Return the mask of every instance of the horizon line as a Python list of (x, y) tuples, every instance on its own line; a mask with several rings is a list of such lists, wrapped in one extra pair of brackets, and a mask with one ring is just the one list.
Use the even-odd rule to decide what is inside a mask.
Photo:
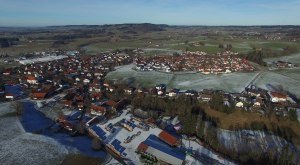
[(37, 28), (54, 27), (58, 27), (75, 26), (97, 26), (114, 25), (118, 25), (135, 24), (137, 25), (142, 24), (147, 24), (158, 25), (175, 26), (188, 26), (193, 27), (191, 26), (216, 27), (232, 27), (236, 26), (245, 27), (265, 26), (300, 26), (300, 24), (262, 24), (244, 25), (233, 24), (231, 25), (217, 25), (193, 24), (171, 24), (153, 23), (113, 23), (111, 24), (73, 24), (55, 25), (49, 25), (25, 26), (20, 26), (16, 25), (10, 26), (0, 26), (0, 28)]

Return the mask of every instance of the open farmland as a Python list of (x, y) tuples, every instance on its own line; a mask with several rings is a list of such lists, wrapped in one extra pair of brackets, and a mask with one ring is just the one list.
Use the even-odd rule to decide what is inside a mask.
[[(253, 50), (253, 48), (261, 48), (275, 54), (279, 55), (283, 53), (286, 47), (292, 47), (293, 51), (300, 52), (300, 45), (296, 42), (290, 42), (289, 36), (276, 40), (269, 39), (267, 34), (277, 30), (287, 35), (292, 28), (285, 27), (270, 29), (267, 27), (228, 27), (184, 26), (175, 26), (146, 24), (121, 24), (117, 25), (89, 26), (78, 26), (31, 28), (24, 29), (20, 28), (12, 29), (0, 28), (0, 33), (5, 37), (13, 37), (19, 39), (11, 46), (0, 49), (0, 54), (6, 54), (13, 56), (18, 56), (25, 53), (30, 53), (36, 51), (43, 51), (51, 49), (84, 49), (89, 54), (95, 54), (101, 51), (129, 48), (146, 48), (163, 49), (199, 51), (204, 51), (210, 53), (216, 53), (225, 49), (219, 46), (222, 45), (231, 44), (232, 50), (242, 53), (246, 53)], [(261, 34), (256, 36), (250, 35), (246, 32), (254, 32)], [(295, 30), (298, 28), (294, 26)]]
[[(258, 73), (259, 72), (243, 73), (236, 73), (213, 75), (205, 75), (198, 73), (166, 73), (153, 71), (147, 72), (142, 72), (134, 70), (135, 66), (132, 64), (119, 67), (117, 67), (115, 71), (109, 73), (106, 78), (110, 80), (121, 80), (134, 86), (153, 87), (157, 84), (167, 84), (167, 88), (192, 89), (198, 90), (207, 89), (215, 89), (222, 90), (230, 92), (239, 92), (243, 91), (245, 87), (249, 84)], [(300, 88), (299, 86), (300, 82), (299, 78), (300, 76), (299, 69), (294, 70), (290, 69), (283, 70), (265, 71), (255, 80), (254, 84), (264, 89), (272, 90), (277, 90), (279, 88), (290, 92), (298, 97), (300, 96)]]
[[(274, 91), (274, 90), (282, 88), (283, 90), (291, 92), (291, 93), (296, 95), (298, 98), (300, 95), (300, 85), (299, 87), (300, 82), (299, 79), (294, 78), (293, 75), (289, 75), (287, 76), (274, 72), (268, 71), (270, 72), (265, 72), (256, 80), (254, 84), (261, 88), (270, 90)], [(294, 73), (299, 76), (300, 74), (298, 73)]]
[(264, 59), (265, 62), (271, 62), (278, 61), (278, 60), (290, 62), (298, 64), (300, 64), (300, 53), (295, 53), (297, 54), (288, 55), (290, 56), (285, 56), (270, 58)]
[(175, 75), (175, 78), (170, 82), (169, 83), (170, 87), (182, 89), (193, 89), (197, 90), (206, 89), (213, 89), (224, 90), (230, 92), (240, 92), (244, 90), (244, 89), (251, 81), (257, 74), (257, 72), (254, 72), (250, 73), (232, 73), (228, 74), (212, 75), (204, 75), (199, 73), (189, 74), (179, 74)]
[(148, 72), (140, 72), (133, 70), (134, 66), (135, 65), (124, 65), (126, 66), (117, 67), (115, 71), (108, 73), (108, 75), (106, 77), (107, 79), (112, 80), (123, 80), (123, 81), (136, 86), (151, 87), (155, 86), (157, 84), (169, 82), (172, 78), (173, 75), (171, 74), (163, 73), (154, 71)]
[(109, 73), (106, 78), (112, 80), (123, 80), (124, 82), (131, 83), (137, 86), (153, 87), (157, 84), (162, 84), (160, 83), (167, 84), (168, 88), (193, 89), (199, 90), (204, 89), (220, 89), (231, 92), (241, 92), (250, 82), (257, 74), (257, 72), (247, 73), (234, 73), (218, 75), (205, 75), (198, 73), (165, 73), (153, 71), (147, 72), (142, 72), (134, 70), (134, 65), (127, 65), (125, 66), (117, 67), (115, 71)]

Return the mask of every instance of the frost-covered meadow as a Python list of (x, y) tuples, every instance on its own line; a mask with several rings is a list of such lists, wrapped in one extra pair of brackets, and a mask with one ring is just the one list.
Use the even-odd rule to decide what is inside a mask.
[(37, 165), (41, 164), (58, 165), (63, 161), (65, 157), (69, 152), (65, 147), (57, 142), (53, 139), (45, 136), (25, 132), (18, 118), (10, 106), (10, 103), (2, 103), (0, 107), (0, 160), (1, 164), (12, 165), (16, 165), (20, 164), (27, 165)]

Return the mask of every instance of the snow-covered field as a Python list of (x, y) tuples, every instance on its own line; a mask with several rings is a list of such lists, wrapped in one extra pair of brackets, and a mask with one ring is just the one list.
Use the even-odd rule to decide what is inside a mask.
[(264, 59), (265, 62), (271, 62), (280, 60), (282, 61), (286, 61), (294, 63), (300, 63), (300, 53), (296, 53), (298, 54), (291, 54), (293, 55), (279, 57), (271, 58)]
[(156, 85), (161, 83), (166, 84), (168, 88), (191, 89), (199, 90), (204, 89), (220, 89), (225, 90), (231, 92), (241, 92), (255, 76), (258, 72), (244, 73), (235, 73), (216, 75), (205, 75), (198, 73), (192, 73), (182, 74), (174, 73), (176, 74), (170, 73), (164, 73), (155, 71), (145, 72), (141, 72), (133, 70), (134, 64), (117, 67), (115, 71), (109, 73), (106, 78), (113, 80), (124, 80), (128, 82), (133, 82), (134, 85), (141, 85), (145, 87), (152, 87)]
[(136, 66), (132, 64), (131, 65), (127, 65), (121, 66), (116, 68), (116, 70), (109, 73), (108, 74), (106, 77), (107, 79), (116, 80), (123, 80), (129, 83), (131, 83), (137, 86), (142, 85), (140, 86), (148, 87), (152, 87), (156, 85), (157, 84), (164, 83), (168, 83), (171, 79), (173, 75), (171, 74), (163, 73), (154, 71), (146, 72), (139, 72), (132, 69)]
[(61, 55), (59, 56), (47, 56), (39, 58), (32, 59), (20, 60), (19, 63), (24, 65), (36, 63), (43, 62), (45, 62), (57, 60), (66, 58), (69, 56)]
[[(134, 163), (137, 164), (141, 164), (139, 159), (139, 155), (135, 152), (138, 145), (142, 142), (146, 140), (150, 134), (155, 134), (157, 137), (162, 130), (158, 128), (152, 128), (151, 127), (149, 131), (143, 131), (142, 129), (135, 127), (133, 131), (131, 132), (130, 132), (125, 129), (118, 126), (114, 126), (117, 128), (115, 132), (115, 133), (110, 134), (109, 132), (105, 130), (105, 126), (110, 123), (114, 124), (125, 118), (125, 119), (129, 120), (130, 118), (130, 114), (127, 114), (128, 110), (124, 110), (121, 116), (118, 117), (109, 121), (108, 123), (103, 125), (98, 125), (108, 134), (107, 139), (109, 140), (105, 142), (111, 142), (115, 139), (117, 139), (122, 142), (121, 145), (126, 148), (125, 153), (127, 153), (127, 157)], [(205, 148), (197, 143), (193, 141), (190, 142), (190, 143), (193, 148), (193, 150), (197, 150), (200, 153), (207, 155), (207, 156), (219, 161), (220, 163), (227, 164), (234, 164), (224, 159), (223, 159), (211, 151)], [(130, 143), (124, 143), (124, 141), (127, 137), (137, 133), (139, 131), (141, 131), (141, 134), (133, 139)], [(188, 164), (201, 164), (200, 162), (191, 157), (187, 156)], [(184, 145), (187, 146), (189, 142), (186, 140), (183, 140)], [(135, 120), (135, 124), (139, 123)]]
[(287, 74), (288, 70), (285, 72), (285, 76), (284, 74), (280, 74), (275, 71), (274, 72), (269, 71), (262, 73), (262, 75), (253, 83), (257, 86), (268, 90), (271, 90), (268, 84), (269, 84), (275, 87), (278, 86), (282, 86), (284, 90), (288, 91), (294, 94), (298, 97), (300, 96), (300, 85), (299, 87), (300, 82), (299, 77), (300, 77), (300, 73), (295, 73), (291, 75)]
[(21, 164), (28, 165), (37, 165), (41, 164), (58, 165), (62, 162), (64, 158), (69, 152), (65, 147), (57, 142), (51, 138), (44, 136), (35, 134), (27, 133), (24, 130), (18, 119), (10, 107), (10, 103), (2, 103), (0, 106), (0, 160), (1, 164), (10, 165), (8, 164), (15, 165)]
[(204, 89), (213, 89), (224, 90), (230, 92), (242, 92), (244, 89), (251, 81), (257, 74), (257, 72), (252, 72), (250, 73), (235, 73), (216, 75), (204, 75), (199, 73), (191, 74), (185, 74), (175, 75), (174, 79), (170, 82), (170, 88), (189, 89), (201, 90)]
[[(220, 142), (228, 148), (233, 148), (238, 151), (241, 152), (245, 152), (254, 151), (263, 153), (268, 150), (269, 151), (281, 151), (284, 147), (288, 146), (293, 148), (292, 145), (282, 138), (281, 137), (265, 133), (266, 132), (260, 131), (245, 130), (239, 131), (232, 131), (220, 129), (218, 129), (218, 138)], [(296, 154), (296, 155), (300, 155), (300, 151), (298, 150)]]
[[(215, 75), (205, 75), (198, 73), (189, 73), (185, 74), (171, 73), (164, 73), (155, 71), (145, 72), (140, 72), (132, 69), (136, 66), (132, 65), (128, 65), (117, 67), (115, 71), (109, 73), (106, 77), (107, 79), (116, 80), (122, 80), (133, 85), (137, 86), (149, 87), (153, 87), (157, 84), (167, 84), (167, 88), (192, 89), (198, 90), (207, 89), (215, 89), (222, 90), (230, 92), (242, 92), (244, 89), (253, 79), (259, 72), (241, 73), (235, 73)], [(281, 85), (286, 90), (294, 94), (298, 97), (300, 97), (300, 69), (288, 69), (284, 70), (264, 71), (254, 83), (256, 85), (259, 87), (270, 90), (268, 88), (268, 84), (275, 86)]]

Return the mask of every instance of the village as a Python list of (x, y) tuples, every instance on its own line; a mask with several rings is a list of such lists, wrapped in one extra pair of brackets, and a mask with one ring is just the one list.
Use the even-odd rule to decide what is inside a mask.
[(166, 72), (194, 71), (199, 72), (203, 74), (216, 74), (236, 72), (250, 72), (254, 71), (254, 68), (248, 61), (238, 57), (238, 53), (234, 53), (230, 51), (225, 51), (221, 53), (215, 54), (217, 55), (212, 54), (208, 54), (204, 52), (190, 52), (188, 51), (181, 55), (169, 56), (168, 55), (151, 57), (143, 56), (138, 57), (135, 59), (136, 69), (140, 71), (149, 71), (154, 70)]
[(1, 76), (4, 85), (0, 89), (1, 101), (11, 101), (29, 97), (32, 100), (37, 102), (37, 107), (42, 108), (49, 105), (51, 100), (60, 105), (62, 109), (67, 109), (67, 113), (56, 118), (57, 124), (73, 134), (79, 133), (83, 130), (78, 129), (78, 124), (82, 126), (90, 136), (99, 140), (101, 145), (116, 159), (123, 163), (132, 162), (136, 165), (140, 162), (146, 163), (163, 162), (171, 164), (190, 164), (196, 161), (211, 164), (232, 164), (213, 151), (209, 157), (197, 152), (204, 149), (202, 142), (196, 138), (192, 140), (193, 147), (188, 146), (190, 137), (182, 138), (176, 136), (157, 126), (163, 123), (171, 126), (174, 130), (180, 131), (182, 123), (174, 116), (160, 116), (159, 120), (155, 120), (144, 111), (133, 106), (130, 99), (137, 95), (147, 95), (162, 98), (175, 98), (181, 96), (191, 97), (208, 104), (214, 101), (216, 95), (221, 97), (223, 106), (230, 107), (236, 110), (265, 114), (273, 109), (278, 117), (288, 117), (290, 111), (299, 108), (296, 100), (287, 93), (262, 89), (253, 85), (247, 86), (242, 93), (229, 93), (225, 91), (206, 89), (199, 91), (194, 90), (168, 89), (166, 84), (158, 84), (151, 88), (138, 88), (117, 82), (106, 81), (105, 76), (117, 66), (128, 64), (135, 62), (138, 70), (147, 71), (152, 69), (166, 71), (199, 71), (204, 74), (212, 74), (243, 71), (247, 72), (255, 70), (253, 66), (246, 61), (229, 52), (212, 56), (205, 53), (188, 53), (179, 57), (167, 56), (156, 56), (152, 58), (138, 57), (134, 54), (121, 51), (114, 51), (92, 56), (79, 55), (79, 52), (73, 53), (60, 52), (53, 56), (59, 56), (59, 58), (51, 57), (52, 58), (38, 57), (43, 60), (26, 59), (20, 60), (21, 66), (4, 70)]

